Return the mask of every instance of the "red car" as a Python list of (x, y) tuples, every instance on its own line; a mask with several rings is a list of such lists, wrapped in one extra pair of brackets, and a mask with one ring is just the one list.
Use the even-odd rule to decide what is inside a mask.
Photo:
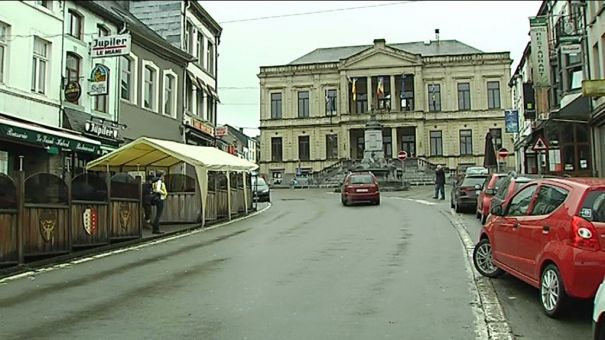
[(487, 217), (489, 214), (491, 203), (492, 198), (495, 194), (499, 187), (499, 186), (507, 176), (507, 174), (491, 174), (487, 179), (483, 188), (480, 192), (477, 200), (476, 215), (478, 219), (480, 219), (482, 224), (485, 224)]
[(357, 172), (350, 174), (345, 178), (341, 192), (341, 198), (342, 204), (346, 206), (353, 203), (362, 202), (369, 202), (376, 205), (380, 205), (380, 197), (379, 186), (376, 177), (370, 172)]
[(473, 261), (478, 271), (483, 275), (489, 277), (497, 277), (505, 271), (539, 289), (542, 308), (547, 315), (553, 317), (560, 316), (571, 298), (593, 298), (605, 274), (605, 178), (567, 178), (565, 179), (542, 179), (530, 182), (524, 186), (514, 195), (500, 204), (493, 202), (491, 213), (492, 217), (481, 230), (480, 239), (473, 252)]

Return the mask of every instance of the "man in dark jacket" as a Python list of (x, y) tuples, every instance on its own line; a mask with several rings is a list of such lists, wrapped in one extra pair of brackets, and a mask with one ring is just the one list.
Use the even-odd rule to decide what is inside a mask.
[(435, 193), (433, 198), (436, 199), (438, 198), (440, 193), (441, 200), (445, 200), (445, 173), (441, 165), (438, 165), (436, 170), (435, 189)]
[(144, 211), (144, 220), (146, 225), (151, 223), (152, 198), (153, 194), (152, 182), (155, 176), (153, 174), (149, 174), (146, 179), (143, 185), (143, 199), (142, 203)]

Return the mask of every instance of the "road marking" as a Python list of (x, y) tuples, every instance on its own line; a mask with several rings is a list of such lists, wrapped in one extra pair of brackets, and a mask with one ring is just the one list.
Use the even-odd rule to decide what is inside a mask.
[[(462, 245), (466, 255), (465, 267), (468, 275), (472, 282), (471, 289), (473, 300), (472, 306), (475, 319), (475, 329), (476, 339), (507, 340), (513, 340), (514, 338), (512, 330), (503, 312), (500, 302), (490, 279), (479, 274), (474, 267), (472, 257), (474, 245), (467, 228), (460, 218), (453, 209), (449, 209), (452, 216), (450, 221), (455, 228), (461, 240)], [(447, 218), (447, 214), (441, 211)]]
[(438, 204), (439, 203), (427, 201), (426, 200), (410, 198), (398, 197), (387, 197), (389, 198), (401, 200), (411, 201), (422, 204), (431, 206), (434, 205)]
[(110, 256), (115, 255), (129, 251), (138, 250), (154, 245), (168, 242), (177, 239), (208, 231), (250, 218), (258, 215), (266, 211), (272, 207), (272, 203), (268, 203), (268, 206), (259, 211), (240, 218), (225, 222), (206, 228), (201, 228), (184, 233), (141, 243), (134, 246), (118, 249), (86, 257), (73, 260), (69, 262), (51, 265), (0, 279), (0, 284), (4, 284), (8, 282), (27, 277), (33, 278), (36, 274), (44, 273), (63, 268)]

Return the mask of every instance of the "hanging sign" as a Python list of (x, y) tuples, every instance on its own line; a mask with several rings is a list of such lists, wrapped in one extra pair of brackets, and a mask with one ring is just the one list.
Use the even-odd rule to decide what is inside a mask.
[(92, 58), (97, 58), (118, 56), (129, 55), (131, 48), (131, 36), (127, 34), (122, 35), (104, 36), (94, 38), (91, 48), (91, 54)]
[(104, 95), (108, 95), (109, 73), (109, 69), (104, 65), (100, 64), (96, 64), (96, 65), (92, 70), (89, 81), (90, 81), (89, 95), (93, 96)]
[(71, 81), (67, 83), (67, 84), (64, 91), (65, 99), (70, 102), (75, 103), (77, 103), (81, 95), (81, 88), (80, 84), (76, 81)]
[(519, 119), (518, 110), (505, 110), (505, 127), (506, 133), (518, 133), (519, 131)]

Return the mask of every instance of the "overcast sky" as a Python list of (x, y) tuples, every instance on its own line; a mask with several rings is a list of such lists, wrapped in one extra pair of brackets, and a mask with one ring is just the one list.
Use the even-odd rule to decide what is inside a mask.
[[(218, 91), (221, 102), (218, 109), (218, 122), (244, 128), (248, 135), (258, 135), (259, 117), (259, 67), (285, 64), (317, 48), (327, 47), (371, 44), (375, 38), (385, 38), (387, 43), (434, 40), (434, 29), (440, 28), (440, 39), (455, 39), (487, 52), (510, 51), (515, 68), (529, 37), (529, 16), (536, 15), (542, 1), (390, 1), (371, 2), (367, 1), (247, 1), (202, 1), (202, 5), (223, 28), (218, 57)], [(365, 8), (250, 21), (226, 22), (235, 20), (348, 8), (363, 6), (377, 6)], [(387, 6), (376, 5), (391, 4)]]

